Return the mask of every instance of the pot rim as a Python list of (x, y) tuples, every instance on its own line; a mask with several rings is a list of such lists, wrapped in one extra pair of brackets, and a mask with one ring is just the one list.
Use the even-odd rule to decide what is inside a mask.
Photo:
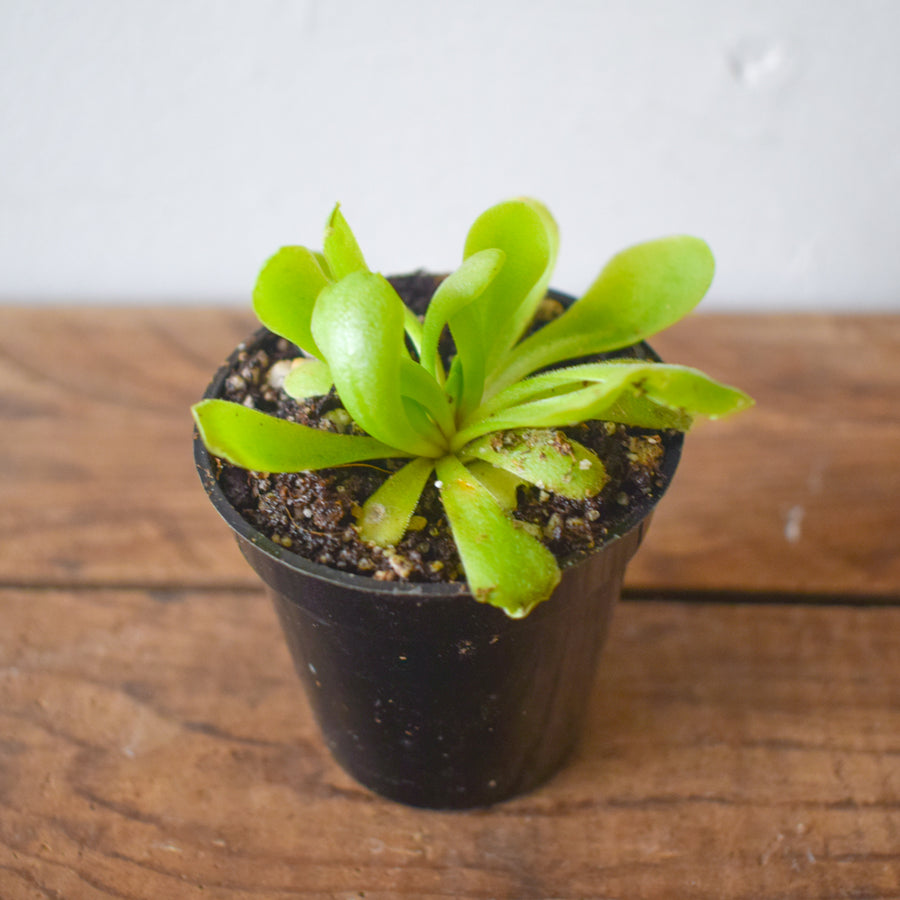
[[(197, 470), (205, 490), (215, 509), (237, 535), (291, 569), (318, 580), (376, 594), (438, 599), (472, 597), (465, 582), (437, 582), (379, 581), (369, 576), (341, 570), (313, 561), (275, 543), (243, 518), (224, 493), (214, 472), (213, 458), (203, 443), (195, 426), (193, 430), (194, 457)], [(631, 506), (626, 514), (602, 541), (589, 551), (580, 551), (557, 563), (563, 572), (578, 566), (638, 528), (651, 514), (670, 486), (680, 459), (684, 436), (683, 432), (663, 431), (664, 454), (659, 474), (663, 484), (652, 497), (645, 497)], [(279, 337), (263, 326), (238, 344), (215, 374), (203, 395), (204, 399), (217, 398), (237, 354), (251, 349), (264, 340)], [(643, 341), (634, 344), (649, 360), (662, 361), (650, 345)], [(551, 289), (547, 295), (567, 305), (575, 301), (573, 297)]]

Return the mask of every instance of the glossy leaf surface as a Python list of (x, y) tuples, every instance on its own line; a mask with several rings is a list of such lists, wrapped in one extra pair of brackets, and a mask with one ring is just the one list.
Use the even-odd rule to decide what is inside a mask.
[(362, 539), (383, 547), (393, 546), (399, 543), (405, 533), (425, 485), (434, 467), (434, 460), (418, 458), (408, 463), (389, 478), (365, 503), (357, 523)]
[(453, 420), (451, 400), (433, 377), (420, 365), (407, 357), (400, 361), (400, 389), (404, 397), (414, 400), (423, 408), (447, 438), (455, 431)]
[[(481, 295), (497, 275), (504, 263), (505, 255), (501, 250), (489, 249), (472, 255), (453, 273), (441, 282), (430, 302), (425, 317), (421, 353), (421, 363), (426, 370), (437, 378), (441, 370), (438, 354), (438, 345), (444, 327), (455, 320), (459, 326), (463, 310)], [(480, 340), (477, 348), (467, 347), (468, 330), (464, 331), (458, 327), (454, 329), (451, 323), (458, 352), (464, 361), (472, 356), (475, 349), (480, 350)]]
[(558, 318), (522, 342), (513, 352), (494, 385), (494, 390), (512, 383), (541, 368), (570, 359), (607, 352), (629, 346), (662, 330), (687, 315), (706, 294), (714, 274), (714, 260), (708, 246), (700, 238), (677, 236), (643, 243), (617, 254), (607, 265), (586, 293)]
[(325, 232), (323, 242), (323, 251), (334, 280), (339, 280), (355, 272), (368, 270), (365, 260), (354, 235), (340, 210), (340, 206), (336, 205), (329, 219)]
[(751, 406), (753, 401), (743, 392), (715, 381), (696, 369), (641, 361), (596, 363), (556, 370), (536, 376), (508, 389), (488, 402), (456, 436), (453, 445), (459, 447), (483, 434), (521, 427), (561, 427), (592, 419), (604, 419), (604, 414), (623, 393), (629, 392), (685, 417), (704, 416), (713, 420)]
[(507, 256), (503, 268), (485, 292), (484, 301), (480, 306), (481, 325), (492, 337), (486, 348), (486, 371), (490, 373), (528, 325), (549, 284), (558, 249), (558, 230), (552, 217), (542, 204), (529, 198), (522, 198), (499, 204), (482, 213), (471, 227), (465, 243), (464, 259), (488, 248), (499, 248)]
[(253, 307), (258, 318), (269, 330), (287, 339), (314, 356), (322, 357), (311, 334), (310, 322), (317, 297), (329, 282), (314, 255), (304, 247), (289, 246), (282, 248), (268, 260), (259, 275), (253, 293)]
[[(559, 234), (551, 214), (536, 200), (521, 198), (491, 207), (477, 219), (467, 235), (462, 266), (440, 284), (422, 321), (405, 306), (387, 280), (369, 271), (360, 247), (338, 205), (328, 219), (322, 254), (300, 247), (284, 247), (264, 266), (254, 291), (254, 307), (264, 324), (317, 358), (299, 360), (284, 378), (284, 390), (297, 400), (327, 392), (333, 385), (342, 406), (327, 413), (341, 430), (355, 426), (366, 435), (340, 434), (306, 427), (222, 400), (203, 401), (193, 408), (198, 428), (210, 452), (240, 466), (263, 471), (299, 471), (390, 457), (414, 458), (391, 476), (361, 507), (357, 526), (363, 539), (389, 548), (402, 540), (426, 482), (436, 468), (441, 495), (472, 593), (518, 617), (549, 596), (560, 576), (554, 557), (536, 535), (513, 520), (519, 486), (529, 483), (576, 501), (598, 493), (608, 478), (602, 461), (589, 449), (565, 437), (558, 429), (596, 418), (657, 429), (689, 429), (695, 416), (719, 417), (751, 405), (751, 398), (692, 369), (640, 360), (597, 362), (558, 368), (568, 360), (594, 356), (633, 344), (672, 324), (692, 309), (709, 287), (715, 267), (707, 245), (694, 237), (673, 237), (638, 245), (615, 256), (580, 300), (536, 332), (522, 339), (545, 295), (557, 255)], [(448, 328), (456, 352), (446, 373), (437, 346)]]
[(294, 399), (298, 400), (328, 394), (333, 384), (333, 379), (329, 366), (324, 362), (318, 359), (299, 358), (293, 361), (293, 366), (286, 376), (283, 385), (285, 392)]
[(525, 483), (522, 479), (508, 471), (496, 467), (480, 459), (476, 459), (466, 464), (467, 471), (486, 487), (498, 504), (505, 512), (510, 513), (518, 506), (518, 487)]
[(403, 404), (401, 386), (401, 361), (408, 356), (405, 349), (403, 304), (392, 287), (382, 276), (366, 272), (355, 272), (325, 289), (317, 302), (312, 321), (312, 332), (329, 366), (339, 395), (345, 408), (364, 431), (380, 440), (416, 455), (432, 457), (441, 455), (443, 448), (418, 432), (410, 422)]
[(553, 554), (539, 541), (524, 530), (516, 526), (487, 489), (454, 456), (446, 456), (436, 462), (441, 496), (461, 558), (470, 590), (476, 599), (501, 608), (513, 618), (524, 617), (535, 605), (549, 598), (560, 578), (560, 572)]
[(539, 487), (572, 499), (582, 499), (593, 496), (601, 491), (608, 479), (603, 463), (593, 452), (554, 429), (520, 429), (487, 435), (463, 447), (462, 456), (473, 456)]
[(206, 399), (194, 405), (192, 411), (200, 436), (210, 453), (240, 467), (260, 472), (295, 472), (320, 469), (373, 459), (407, 455), (368, 436), (345, 435), (321, 430), (269, 415), (233, 402), (216, 399)]

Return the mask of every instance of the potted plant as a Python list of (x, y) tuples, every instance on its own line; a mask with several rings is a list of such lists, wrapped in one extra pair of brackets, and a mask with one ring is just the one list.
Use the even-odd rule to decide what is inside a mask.
[[(748, 406), (748, 396), (687, 367), (663, 364), (642, 341), (689, 313), (709, 289), (715, 264), (704, 241), (679, 236), (642, 244), (616, 255), (577, 302), (548, 290), (558, 245), (557, 225), (542, 204), (523, 197), (483, 212), (468, 232), (462, 265), (448, 277), (389, 280), (369, 270), (350, 227), (337, 206), (327, 222), (322, 253), (285, 246), (264, 265), (253, 293), (254, 309), (265, 328), (234, 352), (194, 410), (197, 465), (210, 497), (234, 530), (243, 552), (271, 590), (291, 651), (326, 740), (338, 761), (365, 785), (390, 798), (425, 807), (463, 807), (490, 803), (534, 787), (557, 769), (574, 742), (612, 606), (619, 595), (624, 570), (677, 463), (683, 433), (697, 416), (716, 418)], [(425, 282), (427, 305), (417, 311), (410, 290)], [(581, 539), (558, 547), (563, 524)]]

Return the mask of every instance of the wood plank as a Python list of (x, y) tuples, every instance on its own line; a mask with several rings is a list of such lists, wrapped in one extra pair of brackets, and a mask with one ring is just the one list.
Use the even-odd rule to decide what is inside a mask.
[(692, 589), (900, 597), (900, 325), (900, 316), (714, 315), (689, 318), (658, 337), (654, 343), (665, 359), (699, 366), (714, 376), (744, 388), (758, 401), (755, 409), (723, 422), (703, 423), (687, 436), (683, 461), (671, 491), (657, 511), (646, 551), (635, 560), (632, 585), (657, 589), (676, 584)]
[(218, 365), (254, 325), (251, 314), (199, 309), (0, 309), (0, 410), (4, 421), (0, 441), (4, 477), (0, 483), (0, 582), (33, 584), (253, 584), (253, 580), (203, 494), (193, 466), (190, 404), (199, 398)]
[(457, 815), (408, 809), (373, 797), (338, 770), (321, 745), (266, 599), (252, 592), (6, 589), (0, 594), (4, 623), (0, 654), (0, 893), (7, 900), (37, 897), (98, 898), (256, 898), (619, 897), (709, 900), (900, 896), (900, 652), (900, 608), (628, 603), (619, 607), (594, 694), (585, 738), (570, 765), (542, 790), (491, 809)]
[[(797, 592), (891, 598), (900, 597), (900, 560), (896, 536), (900, 531), (900, 316), (740, 316), (714, 315), (689, 318), (655, 341), (666, 359), (694, 364), (744, 387), (757, 398), (758, 408), (732, 420), (698, 427), (689, 437), (677, 481), (657, 512), (648, 540), (629, 572), (629, 584), (634, 590)], [(0, 307), (0, 446), (0, 582), (8, 584), (191, 585), (252, 586), (255, 580), (202, 494), (192, 467), (188, 408), (231, 347), (254, 327), (249, 313), (208, 309), (37, 309)]]

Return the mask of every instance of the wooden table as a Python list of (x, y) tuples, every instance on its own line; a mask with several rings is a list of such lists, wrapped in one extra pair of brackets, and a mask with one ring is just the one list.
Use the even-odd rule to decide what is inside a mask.
[(757, 396), (755, 411), (691, 433), (680, 472), (632, 569), (596, 683), (585, 737), (570, 765), (544, 789), (494, 808), (461, 814), (411, 810), (371, 796), (338, 769), (320, 742), (271, 609), (192, 471), (190, 406), (225, 353), (253, 327), (248, 313), (207, 309), (5, 309), (0, 310), (0, 885), (1, 898), (449, 898), (900, 898), (900, 316), (696, 316), (654, 342), (667, 359), (695, 364)]

